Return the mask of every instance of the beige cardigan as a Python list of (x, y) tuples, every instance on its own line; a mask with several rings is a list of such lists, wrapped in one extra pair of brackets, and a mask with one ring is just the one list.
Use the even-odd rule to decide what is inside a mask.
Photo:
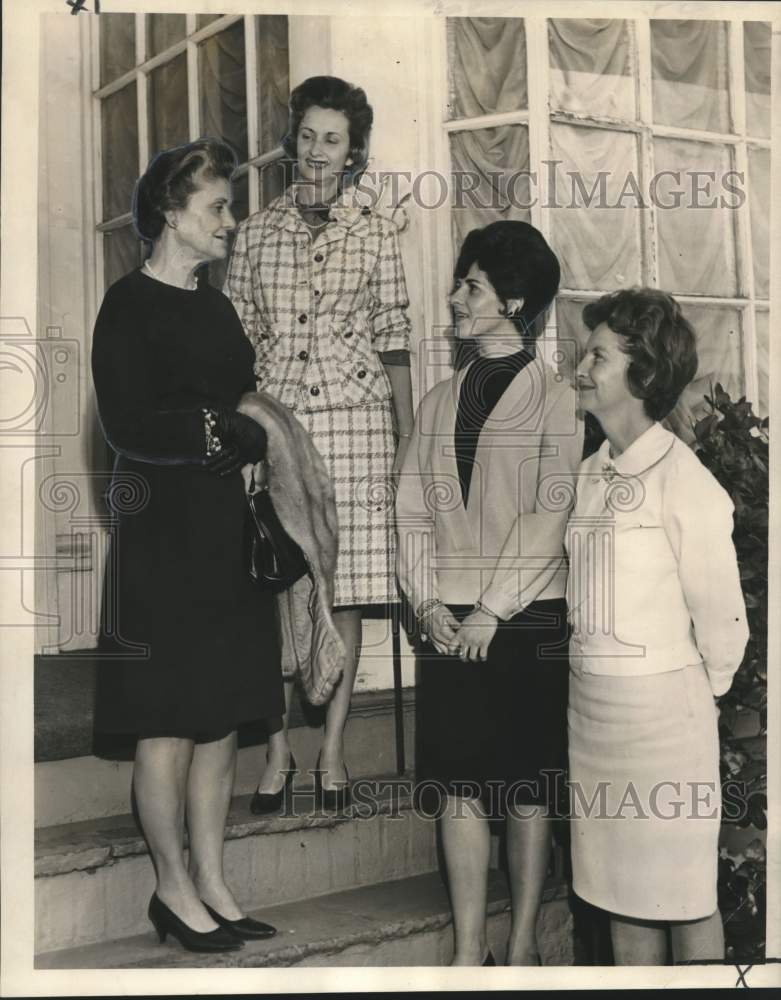
[(436, 597), (449, 604), (471, 604), (478, 599), (505, 620), (535, 600), (564, 597), (567, 575), (563, 544), (567, 514), (575, 497), (574, 478), (582, 455), (583, 423), (576, 415), (576, 394), (567, 382), (538, 357), (515, 376), (482, 429), (476, 451), (468, 505), (463, 506), (454, 447), (454, 434), (459, 391), (467, 369), (436, 385), (421, 401), (397, 491), (398, 574), (401, 585), (416, 611), (424, 600)]

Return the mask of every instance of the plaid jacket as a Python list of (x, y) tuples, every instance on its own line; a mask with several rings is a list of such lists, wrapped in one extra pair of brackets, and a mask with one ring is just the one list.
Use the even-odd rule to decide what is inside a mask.
[(290, 187), (264, 210), (249, 217), (238, 228), (225, 288), (256, 351), (255, 371), (258, 385), (292, 409), (309, 412), (354, 406), (387, 400), (391, 395), (390, 384), (377, 352), (409, 348), (408, 300), (396, 225), (385, 217), (349, 204), (350, 194), (345, 192), (331, 207), (331, 222), (314, 237), (295, 207), (294, 187)]

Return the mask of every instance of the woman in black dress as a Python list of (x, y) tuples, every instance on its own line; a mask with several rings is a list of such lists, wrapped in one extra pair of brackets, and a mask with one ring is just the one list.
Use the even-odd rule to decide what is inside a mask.
[[(253, 353), (230, 301), (194, 272), (206, 262), (227, 257), (232, 228), (230, 178), (237, 162), (231, 149), (216, 140), (205, 139), (158, 154), (137, 184), (133, 207), (136, 230), (152, 249), (144, 265), (109, 287), (98, 316), (93, 339), (92, 364), (100, 420), (107, 440), (117, 455), (109, 498), (114, 528), (103, 605), (96, 727), (101, 732), (137, 735), (133, 792), (158, 879), (148, 912), (162, 942), (169, 931), (189, 950), (231, 950), (242, 947), (242, 939), (272, 936), (274, 928), (245, 917), (222, 876), (224, 829), (234, 781), (237, 725), (261, 714), (274, 717), (284, 709), (279, 649), (271, 596), (254, 589), (242, 560), (246, 502), (241, 468), (264, 458), (266, 437), (260, 425), (234, 410), (243, 392), (254, 391)], [(185, 813), (189, 837), (189, 867), (185, 863), (182, 846)]]
[(537, 965), (536, 923), (551, 846), (549, 807), (554, 806), (558, 772), (566, 766), (567, 636), (563, 535), (582, 445), (582, 425), (576, 419), (574, 390), (541, 357), (535, 341), (559, 282), (559, 263), (538, 230), (522, 222), (500, 221), (468, 234), (458, 257), (451, 301), (458, 338), (474, 343), (476, 358), (451, 378), (436, 385), (420, 403), (397, 494), (399, 579), (418, 617), (424, 640), (416, 714), (419, 791), (426, 812), (440, 806), (441, 834), (454, 918), (454, 965), (495, 964), (486, 939), (487, 883), (490, 851), (489, 818), (505, 818), (513, 921), (506, 956), (507, 965)]

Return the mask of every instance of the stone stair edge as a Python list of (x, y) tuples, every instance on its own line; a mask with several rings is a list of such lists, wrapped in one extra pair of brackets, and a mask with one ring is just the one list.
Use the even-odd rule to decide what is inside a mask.
[[(148, 854), (145, 840), (132, 815), (128, 813), (114, 816), (37, 828), (35, 835), (35, 878), (55, 877), (77, 871), (92, 871), (130, 857)], [(249, 810), (251, 795), (234, 796), (225, 833), (225, 841), (255, 836), (287, 834), (300, 830), (335, 827), (340, 824), (383, 816), (390, 817), (394, 810), (409, 812), (412, 808), (413, 779), (409, 776), (381, 775), (369, 780), (388, 783), (371, 807), (371, 814), (365, 814), (357, 803), (338, 813), (310, 811), (292, 815), (281, 813), (256, 817)], [(403, 791), (396, 796), (390, 794), (396, 781), (409, 785), (409, 791)], [(302, 788), (299, 796), (305, 799), (307, 790)]]
[[(384, 893), (397, 891), (400, 886), (407, 886), (419, 897), (422, 891), (441, 896), (441, 901), (430, 913), (415, 915), (400, 919), (396, 916), (369, 925), (356, 913), (357, 926), (354, 932), (322, 937), (299, 943), (277, 940), (247, 943), (242, 951), (216, 955), (201, 955), (186, 952), (178, 946), (162, 951), (146, 936), (56, 952), (42, 953), (36, 957), (36, 968), (88, 968), (97, 966), (74, 966), (67, 961), (80, 953), (87, 957), (115, 949), (133, 950), (134, 945), (143, 953), (133, 961), (124, 960), (121, 965), (100, 965), (105, 968), (248, 967), (289, 967), (313, 956), (332, 956), (355, 946), (380, 944), (417, 934), (441, 930), (451, 923), (452, 918), (438, 871), (328, 895), (334, 898), (366, 898), (367, 890), (377, 893), (379, 904), (374, 912), (381, 912), (381, 901)], [(489, 879), (488, 917), (493, 917), (506, 912), (510, 905), (505, 876), (498, 870), (492, 868)], [(546, 884), (542, 904), (568, 898), (570, 891), (565, 881)], [(277, 909), (293, 915), (297, 907), (306, 907), (308, 899), (284, 905)], [(253, 911), (254, 916), (268, 919), (270, 911)], [(320, 902), (329, 897), (319, 897)]]

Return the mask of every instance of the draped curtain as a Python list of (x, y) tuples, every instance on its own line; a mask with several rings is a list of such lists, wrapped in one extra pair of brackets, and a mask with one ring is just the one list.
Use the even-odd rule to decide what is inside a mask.
[(659, 123), (673, 125), (678, 127), (723, 132), (730, 131), (728, 92), (728, 48), (726, 23), (718, 21), (662, 20), (651, 19), (650, 23), (651, 33), (654, 120)]
[[(610, 124), (612, 117), (628, 123), (638, 122), (637, 41), (633, 23), (620, 19), (551, 19), (547, 20), (549, 49), (550, 160), (555, 162), (555, 188), (547, 207), (552, 244), (562, 263), (562, 288), (599, 292), (653, 281), (644, 259), (644, 231), (650, 224), (649, 200), (651, 178), (641, 172), (639, 134)], [(723, 142), (652, 136), (655, 189), (655, 242), (660, 286), (674, 294), (728, 299), (746, 294), (738, 282), (736, 200), (726, 185), (737, 164), (734, 147)], [(650, 19), (653, 123), (720, 133), (731, 132), (727, 23), (720, 21)], [(448, 20), (451, 120), (527, 108), (525, 45), (523, 19), (455, 18)], [(507, 198), (507, 184), (519, 170), (539, 171), (543, 164), (529, 163), (528, 129), (522, 124), (450, 132), (452, 167), (473, 177), (477, 191), (466, 194), (456, 178), (453, 200), (454, 238), (458, 246), (469, 229), (502, 217), (528, 219), (526, 188), (515, 182), (513, 198)], [(668, 423), (688, 440), (705, 395), (717, 380), (738, 397), (745, 393), (742, 312), (728, 303), (686, 304), (685, 308), (698, 336), (699, 371)], [(769, 295), (770, 152), (748, 141), (748, 184), (755, 294), (761, 300)], [(747, 21), (744, 30), (747, 134), (760, 138), (769, 136), (770, 62), (770, 25)], [(586, 337), (580, 316), (585, 301), (570, 293), (557, 300), (561, 368), (571, 373)], [(767, 404), (768, 312), (760, 308), (755, 313), (759, 390), (757, 407), (764, 414)], [(561, 120), (566, 113), (603, 119), (605, 125)]]
[(242, 162), (248, 157), (244, 21), (239, 21), (229, 28), (214, 35), (199, 46), (199, 62), (201, 101), (201, 130), (203, 134), (220, 138), (231, 145)]
[[(530, 188), (527, 174), (529, 170), (528, 126), (518, 124), (450, 133), (454, 240), (458, 246), (471, 228), (483, 226), (499, 218), (529, 221)], [(520, 19), (486, 18), (456, 18), (448, 20), (448, 37), (450, 72), (450, 111), (453, 118), (468, 118), (495, 113), (523, 110), (527, 107), (526, 58), (524, 22)]]
[(188, 121), (187, 70), (186, 54), (182, 53), (151, 72), (149, 78), (149, 122), (150, 132), (149, 139), (151, 156), (162, 150), (187, 142), (189, 135)]
[(553, 107), (586, 114), (630, 119), (635, 117), (636, 105), (631, 43), (627, 21), (612, 19), (549, 19), (548, 25), (551, 102)]

